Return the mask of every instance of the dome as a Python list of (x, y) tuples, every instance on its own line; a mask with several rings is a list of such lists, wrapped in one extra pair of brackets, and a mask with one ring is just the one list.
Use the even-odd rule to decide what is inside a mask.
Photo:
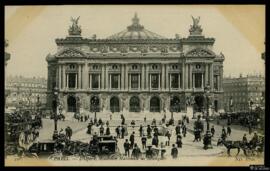
[(132, 25), (128, 26), (127, 29), (124, 30), (109, 37), (106, 39), (113, 39), (117, 40), (126, 39), (166, 39), (166, 38), (150, 31), (144, 28), (144, 26), (140, 25), (139, 22), (139, 18), (137, 17), (137, 13), (135, 13), (135, 15), (133, 19), (132, 20)]

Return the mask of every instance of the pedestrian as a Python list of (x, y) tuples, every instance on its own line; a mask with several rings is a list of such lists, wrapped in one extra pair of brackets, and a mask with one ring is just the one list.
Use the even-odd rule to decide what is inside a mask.
[(100, 125), (104, 124), (103, 123), (102, 119), (100, 118), (99, 117), (98, 124)]
[(80, 121), (83, 122), (83, 117), (82, 115)]
[(126, 139), (124, 144), (125, 156), (129, 156), (128, 157), (130, 156), (130, 151), (129, 153), (130, 147), (130, 142), (129, 144), (128, 139)]
[(185, 124), (183, 124), (182, 127), (182, 132), (184, 137), (186, 137), (187, 129)]
[(134, 147), (132, 151), (132, 156), (133, 158), (138, 160), (140, 156), (141, 152), (140, 148), (137, 146), (137, 142), (136, 144), (135, 142)]
[(152, 121), (151, 125), (153, 126), (151, 127), (155, 127), (156, 125), (156, 121), (155, 117)]
[(160, 148), (161, 154), (161, 159), (165, 159), (164, 154), (165, 156), (166, 151), (165, 147), (163, 143), (161, 143), (161, 150)]
[(87, 120), (87, 116), (85, 114), (84, 119), (85, 123)]
[(146, 117), (144, 117), (144, 121), (146, 124)]
[(143, 135), (141, 139), (142, 144), (142, 148), (145, 149), (146, 147), (146, 145), (147, 139), (145, 135)]
[(122, 121), (121, 124), (124, 125), (125, 123), (125, 118), (122, 113), (121, 117)]
[(148, 159), (152, 159), (154, 154), (153, 155), (153, 151), (151, 147), (153, 146), (147, 146), (148, 148), (146, 151), (146, 158)]
[(152, 129), (151, 128), (149, 124), (147, 127), (147, 137), (150, 138), (151, 138)]
[(109, 135), (110, 135), (110, 128), (108, 126), (106, 129), (106, 133), (104, 134)]
[(104, 135), (104, 128), (102, 124), (100, 127), (100, 136)]
[(231, 131), (231, 129), (229, 125), (227, 128), (227, 133), (230, 137)]
[(130, 140), (129, 138), (130, 142), (130, 147), (132, 150), (134, 145), (135, 139), (135, 132), (133, 132), (130, 136)]
[(69, 126), (65, 129), (66, 133), (66, 137), (70, 140), (72, 135), (72, 130)]
[(158, 137), (159, 136), (154, 136), (152, 140), (152, 145), (155, 145), (157, 148), (159, 143)]
[(117, 138), (120, 138), (120, 126), (117, 126), (115, 130), (117, 135)]
[(242, 143), (244, 144), (245, 147), (247, 145), (248, 141), (245, 133), (242, 139)]
[(124, 126), (122, 126), (121, 129), (121, 133), (122, 137), (121, 135), (122, 139), (124, 139), (125, 131), (126, 131)]
[(139, 129), (140, 137), (142, 137), (143, 133), (143, 126), (141, 124)]
[(186, 120), (187, 124), (189, 124), (189, 117), (187, 115)]
[(213, 126), (212, 124), (211, 131), (210, 129), (212, 136), (213, 137), (215, 133), (215, 131), (214, 124)]
[(176, 133), (176, 135), (180, 134), (181, 132), (180, 128), (181, 129), (179, 122), (175, 129)]
[(106, 121), (106, 125), (108, 128), (109, 124), (109, 121)]
[(88, 122), (87, 130), (87, 134), (91, 134), (91, 130), (93, 125), (92, 125), (91, 121), (89, 124)]
[(135, 125), (135, 121), (133, 120), (132, 119), (131, 124), (131, 125), (134, 130)]
[(175, 159), (178, 157), (178, 150), (175, 146), (175, 144), (172, 145), (171, 154), (172, 158)]
[(180, 134), (178, 134), (176, 138), (176, 143), (178, 148), (182, 148), (182, 138)]
[(226, 134), (225, 135), (227, 134), (224, 126), (223, 126), (222, 130), (222, 134)]
[(171, 135), (169, 130), (168, 130), (165, 135), (167, 137), (166, 142), (165, 146), (166, 144), (166, 146), (170, 146), (170, 139)]
[(158, 136), (158, 129), (156, 125), (154, 128), (154, 136)]

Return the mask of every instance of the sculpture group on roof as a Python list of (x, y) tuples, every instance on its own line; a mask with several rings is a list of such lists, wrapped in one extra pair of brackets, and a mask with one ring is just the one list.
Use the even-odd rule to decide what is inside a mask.
[(72, 25), (71, 27), (70, 25), (69, 31), (69, 35), (81, 35), (81, 28), (78, 24), (78, 19), (79, 21), (80, 16), (76, 18), (71, 17)]

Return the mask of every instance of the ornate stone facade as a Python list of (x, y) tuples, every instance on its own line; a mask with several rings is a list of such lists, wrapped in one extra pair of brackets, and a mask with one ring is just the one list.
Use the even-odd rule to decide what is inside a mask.
[(215, 38), (207, 38), (203, 36), (201, 27), (198, 25), (199, 19), (194, 20), (193, 26), (191, 26), (190, 35), (186, 38), (180, 38), (177, 34), (175, 39), (169, 39), (147, 30), (143, 26), (139, 24), (139, 19), (136, 14), (130, 26), (125, 30), (111, 36), (106, 39), (97, 39), (95, 35), (91, 39), (80, 37), (81, 30), (78, 24), (78, 19), (73, 21), (73, 25), (70, 28), (69, 35), (64, 39), (56, 39), (56, 43), (58, 47), (58, 52), (53, 55), (49, 54), (46, 59), (48, 63), (48, 107), (52, 107), (55, 102), (54, 87), (58, 88), (60, 98), (65, 112), (69, 112), (84, 111), (104, 113), (108, 114), (113, 113), (147, 113), (182, 112), (186, 111), (186, 106), (191, 105), (200, 110), (204, 109), (205, 103), (194, 100), (198, 96), (204, 95), (204, 87), (209, 84), (211, 88), (212, 99), (215, 103), (217, 109), (221, 109), (223, 105), (221, 100), (223, 92), (222, 85), (224, 56), (215, 54), (212, 50)]

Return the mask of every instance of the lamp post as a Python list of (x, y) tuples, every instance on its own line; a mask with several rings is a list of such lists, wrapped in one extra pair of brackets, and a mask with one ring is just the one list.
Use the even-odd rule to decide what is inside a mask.
[(56, 109), (55, 108), (54, 119), (54, 130), (56, 133), (57, 129), (57, 123), (58, 119), (57, 114), (57, 107), (58, 109), (57, 105), (58, 107), (58, 89), (56, 86), (54, 89), (54, 93), (56, 105), (54, 106)]
[(211, 142), (211, 138), (212, 136), (210, 132), (209, 119), (209, 101), (210, 91), (210, 87), (208, 84), (205, 88), (204, 93), (205, 91), (206, 103), (206, 116), (207, 128), (205, 136), (204, 134), (204, 139), (203, 141), (204, 145), (204, 149), (206, 150), (212, 148), (213, 148)]

